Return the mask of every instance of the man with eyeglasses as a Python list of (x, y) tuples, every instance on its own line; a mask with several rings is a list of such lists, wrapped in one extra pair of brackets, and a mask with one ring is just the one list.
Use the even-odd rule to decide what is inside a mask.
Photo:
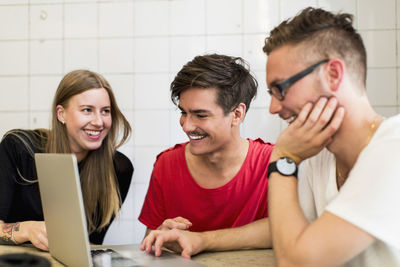
[[(269, 33), (263, 49), (268, 56), (267, 65), (267, 84), (271, 95), (270, 112), (288, 121), (289, 125), (278, 138), (268, 166), (269, 188), (269, 208), (273, 245), (278, 266), (400, 266), (400, 211), (397, 207), (400, 202), (400, 115), (385, 119), (374, 111), (369, 102), (366, 91), (366, 52), (361, 37), (352, 26), (353, 16), (348, 14), (333, 14), (322, 9), (306, 8), (295, 17), (283, 22)], [(297, 168), (302, 161), (302, 168), (297, 179)]]

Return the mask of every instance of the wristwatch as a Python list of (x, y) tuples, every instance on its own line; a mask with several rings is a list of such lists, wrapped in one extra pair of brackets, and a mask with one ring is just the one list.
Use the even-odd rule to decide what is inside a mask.
[(295, 162), (291, 159), (287, 157), (283, 157), (274, 162), (270, 162), (268, 166), (267, 175), (268, 179), (269, 178), (271, 173), (274, 172), (279, 172), (281, 175), (286, 176), (293, 176), (297, 177), (298, 168)]

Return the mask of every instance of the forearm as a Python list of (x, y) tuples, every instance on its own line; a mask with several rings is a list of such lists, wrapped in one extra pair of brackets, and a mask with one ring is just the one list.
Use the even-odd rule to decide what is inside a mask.
[(271, 174), (269, 182), (269, 208), (271, 219), (271, 227), (272, 237), (274, 241), (274, 249), (276, 261), (278, 266), (338, 266), (343, 264), (362, 252), (375, 241), (374, 237), (360, 228), (337, 216), (327, 211), (323, 212), (321, 216), (309, 225), (298, 203), (297, 198), (296, 182), (295, 178), (279, 177), (279, 174)]
[(44, 221), (27, 221), (12, 223), (6, 223), (0, 220), (0, 244), (12, 245), (16, 245), (24, 243), (28, 241), (32, 243), (36, 247), (47, 252), (48, 248), (48, 242), (46, 229)]
[(16, 240), (15, 241), (15, 236), (16, 232), (18, 232), (20, 227), (20, 223), (19, 222), (13, 223), (4, 223), (4, 222), (0, 220), (0, 229), (1, 227), (0, 236), (0, 244), (3, 245), (16, 245), (18, 244)]
[[(280, 266), (291, 266), (291, 264), (298, 265), (302, 260), (302, 256), (304, 256), (302, 249), (298, 244), (302, 233), (306, 230), (309, 224), (300, 206), (298, 198), (298, 179), (294, 176), (284, 176), (276, 172), (270, 174), (268, 186), (269, 190), (268, 194), (269, 198), (269, 209), (272, 238), (274, 241), (274, 250), (276, 257), (277, 264)], [(275, 150), (271, 157), (271, 161), (275, 161), (282, 157), (279, 150)]]
[(271, 248), (272, 246), (270, 231), (270, 226), (268, 218), (264, 218), (240, 227), (210, 231), (205, 232), (201, 233), (202, 239), (204, 243), (204, 251), (218, 251), (237, 250), (241, 249), (264, 248)]
[(278, 265), (290, 265), (291, 262), (295, 262), (298, 267), (305, 256), (304, 251), (299, 244), (302, 233), (305, 231), (309, 224), (301, 209), (298, 201), (297, 188), (297, 181), (295, 177), (284, 177), (277, 173), (272, 173), (269, 180), (269, 209), (271, 224), (272, 237), (274, 241), (274, 249)]
[[(0, 244), (18, 245), (24, 243), (28, 241), (32, 242), (35, 246), (36, 239), (39, 232), (45, 239), (45, 243), (47, 243), (47, 237), (45, 229), (44, 221), (27, 221), (11, 223), (5, 223), (0, 220)], [(35, 240), (31, 239), (34, 238)], [(40, 247), (42, 249), (44, 248)]]

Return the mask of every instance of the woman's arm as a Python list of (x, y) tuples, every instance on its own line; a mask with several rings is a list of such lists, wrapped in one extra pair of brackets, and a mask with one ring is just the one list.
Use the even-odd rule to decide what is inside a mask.
[(48, 242), (46, 229), (44, 221), (29, 221), (10, 223), (6, 223), (0, 220), (0, 245), (16, 245), (24, 243), (29, 241), (36, 247), (42, 250), (48, 251)]
[(0, 220), (0, 229), (1, 227), (0, 236), (0, 244), (5, 245), (15, 245), (19, 244), (15, 241), (14, 233), (18, 231), (20, 226), (18, 222), (16, 223), (4, 223), (4, 222)]

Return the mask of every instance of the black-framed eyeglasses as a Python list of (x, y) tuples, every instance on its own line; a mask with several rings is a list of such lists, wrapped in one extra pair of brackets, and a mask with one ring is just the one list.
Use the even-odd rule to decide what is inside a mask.
[(281, 82), (271, 84), (271, 88), (268, 89), (268, 93), (276, 98), (280, 101), (284, 100), (285, 94), (285, 89), (286, 89), (302, 78), (314, 71), (318, 66), (329, 61), (329, 59), (324, 59), (313, 65), (294, 75), (289, 78), (288, 78)]

